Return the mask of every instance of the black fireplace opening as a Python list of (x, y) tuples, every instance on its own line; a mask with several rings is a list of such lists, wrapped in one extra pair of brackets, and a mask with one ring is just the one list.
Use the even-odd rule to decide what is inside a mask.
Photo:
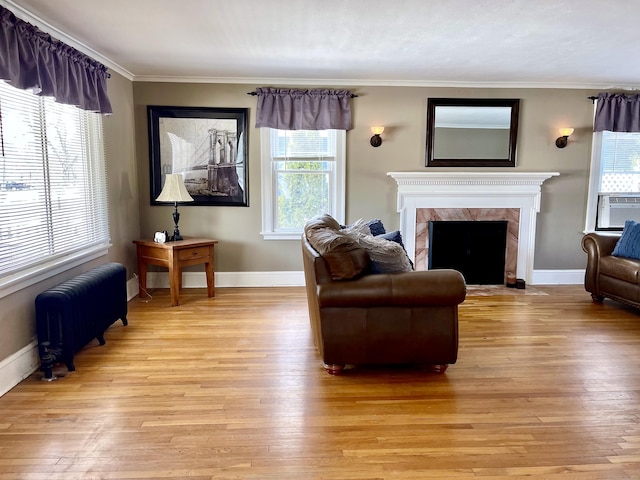
[(508, 221), (429, 221), (429, 232), (428, 269), (454, 269), (460, 271), (463, 275), (467, 284), (481, 284), (488, 285), (505, 283), (505, 262)]

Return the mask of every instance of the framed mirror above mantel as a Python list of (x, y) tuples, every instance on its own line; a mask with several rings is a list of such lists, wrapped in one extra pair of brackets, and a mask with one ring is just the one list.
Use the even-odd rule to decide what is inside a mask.
[(457, 98), (429, 98), (427, 108), (427, 128), (426, 167), (515, 167), (519, 109), (519, 99), (479, 99)]

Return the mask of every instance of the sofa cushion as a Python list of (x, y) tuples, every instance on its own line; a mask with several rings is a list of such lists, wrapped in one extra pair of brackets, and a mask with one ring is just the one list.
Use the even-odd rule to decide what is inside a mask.
[(340, 231), (340, 226), (336, 220), (327, 215), (311, 219), (305, 226), (305, 235), (309, 243), (323, 258), (327, 264), (333, 280), (343, 280), (355, 278), (367, 271), (370, 265), (370, 260), (366, 250), (351, 238)]
[(626, 220), (623, 232), (612, 253), (613, 256), (631, 258), (636, 259), (640, 259), (640, 223), (630, 220)]

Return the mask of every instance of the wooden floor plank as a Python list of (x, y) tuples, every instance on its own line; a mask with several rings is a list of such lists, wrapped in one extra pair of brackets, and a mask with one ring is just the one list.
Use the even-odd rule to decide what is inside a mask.
[(114, 324), (106, 333), (106, 345), (90, 344), (75, 357), (76, 372), (66, 372), (64, 366), (57, 366), (58, 381), (43, 382), (39, 371), (0, 398), (0, 480), (187, 479), (285, 480), (289, 479), (362, 480), (431, 479), (563, 479), (580, 480), (640, 478), (640, 311), (607, 300), (595, 305), (581, 286), (534, 286), (523, 290), (503, 289), (486, 294), (474, 288), (460, 308), (460, 360), (440, 376), (420, 367), (355, 367), (336, 377), (325, 373), (312, 342), (303, 288), (218, 288), (214, 298), (207, 298), (204, 289), (184, 289), (179, 307), (171, 307), (168, 290), (155, 290), (151, 301), (132, 300), (129, 305), (129, 327)]

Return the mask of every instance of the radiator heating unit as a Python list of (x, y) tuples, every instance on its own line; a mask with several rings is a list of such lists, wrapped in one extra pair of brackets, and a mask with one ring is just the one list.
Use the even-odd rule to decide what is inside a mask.
[(126, 268), (118, 263), (107, 263), (40, 293), (35, 300), (37, 334), (38, 338), (38, 349), (45, 380), (54, 380), (53, 367), (58, 363), (64, 363), (70, 372), (75, 370), (74, 355), (95, 338), (102, 346), (105, 342), (104, 333), (119, 318), (126, 327), (127, 303)]

